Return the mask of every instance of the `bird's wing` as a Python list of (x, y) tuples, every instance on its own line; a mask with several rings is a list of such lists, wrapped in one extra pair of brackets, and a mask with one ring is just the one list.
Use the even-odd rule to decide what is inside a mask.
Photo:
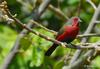
[(71, 25), (72, 21), (70, 18), (61, 28), (59, 31), (57, 36), (56, 37), (56, 38), (63, 33), (64, 33), (65, 29), (65, 25), (66, 27)]
[(64, 25), (59, 31), (56, 37), (56, 38), (62, 34), (63, 34), (65, 30)]

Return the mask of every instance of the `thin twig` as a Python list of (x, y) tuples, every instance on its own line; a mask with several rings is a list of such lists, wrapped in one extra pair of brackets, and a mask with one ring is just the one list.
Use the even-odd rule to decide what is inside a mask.
[[(49, 29), (45, 27), (39, 23), (35, 21), (31, 20), (29, 21), (35, 24), (40, 27), (49, 32), (54, 33), (54, 35), (57, 35), (57, 32)], [(77, 35), (77, 38), (90, 37), (95, 37), (93, 36), (97, 37), (98, 36), (99, 38), (100, 34), (93, 34), (91, 33), (89, 34)]]
[[(54, 33), (54, 35), (57, 35), (58, 32), (51, 30), (45, 27), (39, 23), (35, 21), (31, 20), (29, 21), (32, 22), (34, 24), (35, 24), (40, 27), (49, 32)], [(100, 35), (100, 34), (93, 34), (91, 33), (89, 34), (77, 35), (77, 38), (81, 38), (88, 37), (99, 37)]]
[[(97, 19), (99, 15), (100, 11), (100, 3), (94, 14), (91, 20), (87, 29), (84, 34), (89, 34), (92, 30), (95, 24), (95, 22)], [(80, 55), (82, 51), (83, 50), (77, 50), (72, 59), (69, 66), (72, 64), (74, 64), (75, 61), (76, 63), (76, 61)], [(87, 40), (87, 38), (83, 38), (82, 41), (82, 43), (85, 43)], [(78, 66), (77, 64), (76, 67)], [(92, 49), (91, 51), (93, 51)], [(84, 60), (83, 61), (84, 63)]]
[(100, 34), (93, 34), (92, 33), (88, 34), (78, 35), (77, 38), (81, 38), (88, 37), (100, 37)]
[[(11, 62), (14, 58), (16, 56), (16, 52), (14, 51), (18, 51), (18, 50), (20, 46), (20, 42), (21, 38), (23, 38), (27, 33), (28, 35), (28, 31), (24, 29), (22, 31), (17, 38), (15, 43), (12, 49), (4, 60), (4, 62), (1, 69), (8, 69), (8, 65), (9, 66)], [(38, 12), (33, 13), (36, 14), (33, 19), (34, 20), (38, 20), (43, 13), (46, 9), (51, 0), (45, 0), (47, 1), (43, 1), (43, 4), (42, 2), (38, 9), (36, 9)], [(26, 26), (29, 28), (31, 28), (33, 24), (34, 23), (28, 23)], [(7, 5), (6, 4), (6, 6), (7, 6)], [(41, 9), (40, 10), (40, 8), (41, 8)], [(38, 16), (37, 17), (37, 15), (38, 15)]]
[[(55, 13), (55, 15), (59, 16), (61, 19), (65, 21), (65, 20), (69, 20), (69, 16), (68, 18), (67, 15), (64, 14), (60, 9), (53, 6), (54, 5), (49, 4), (48, 9)], [(42, 2), (42, 0), (36, 2), (40, 3)]]
[(57, 32), (49, 29), (45, 27), (39, 23), (33, 20), (29, 20), (34, 24), (35, 24), (40, 27), (49, 32), (54, 33), (52, 34), (57, 35)]
[[(79, 69), (80, 69), (79, 66), (80, 66), (84, 65), (82, 64), (84, 60), (85, 61), (88, 57), (92, 56), (93, 52), (94, 51), (96, 50), (91, 51), (90, 49), (89, 51), (80, 58), (78, 58), (80, 59), (76, 61), (78, 62), (74, 62), (76, 63), (69, 65), (71, 66), (64, 66), (64, 68), (62, 69), (76, 69), (74, 68)], [(76, 67), (77, 66), (78, 64), (78, 67)]]
[[(55, 40), (40, 33), (31, 29), (32, 28), (29, 28), (19, 20), (17, 18), (13, 17), (13, 15), (8, 11), (10, 10), (5, 9), (9, 17), (13, 19), (16, 23), (21, 25), (22, 27), (30, 32), (43, 38), (47, 40), (55, 43), (58, 44), (62, 45), (63, 43), (61, 42), (57, 40)], [(71, 48), (80, 49), (93, 48), (95, 47), (86, 46), (88, 47), (81, 46), (77, 46), (75, 45), (73, 46), (69, 45), (66, 43), (64, 43), (66, 45), (66, 47)]]
[(77, 12), (78, 16), (80, 16), (81, 8), (81, 6), (82, 0), (79, 0), (79, 3)]
[(95, 11), (97, 9), (96, 5), (90, 0), (86, 0), (94, 9)]
[(50, 4), (48, 8), (56, 14), (61, 18), (64, 20), (68, 20), (70, 18), (66, 16), (60, 9), (56, 8), (51, 5)]
[[(9, 14), (9, 18), (10, 17), (18, 24), (19, 24), (24, 28), (30, 32), (43, 38), (49, 41), (53, 42), (57, 44), (62, 45), (64, 44), (65, 45), (61, 47), (65, 47), (65, 46), (69, 48), (78, 49), (92, 49), (96, 47), (92, 46), (88, 46), (84, 47), (86, 46), (81, 46), (73, 45), (73, 46), (66, 43), (61, 42), (57, 40), (53, 39), (42, 34), (29, 28), (24, 24), (16, 18), (12, 16), (12, 14), (7, 10), (6, 9), (8, 16)], [(98, 48), (98, 47), (97, 46), (97, 48)]]

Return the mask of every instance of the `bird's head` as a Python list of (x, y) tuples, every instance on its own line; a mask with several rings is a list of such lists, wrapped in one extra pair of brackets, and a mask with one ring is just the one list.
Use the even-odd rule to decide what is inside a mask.
[(72, 22), (72, 26), (79, 26), (79, 22), (81, 22), (80, 18), (78, 17), (73, 17), (71, 18)]

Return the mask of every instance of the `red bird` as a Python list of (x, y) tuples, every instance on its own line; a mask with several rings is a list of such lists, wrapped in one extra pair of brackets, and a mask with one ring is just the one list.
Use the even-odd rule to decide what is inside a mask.
[[(78, 35), (79, 29), (79, 23), (81, 20), (77, 17), (72, 17), (68, 22), (72, 23), (72, 25), (68, 26), (64, 25), (59, 32), (56, 38), (56, 40), (63, 42), (69, 43), (73, 41), (76, 37)], [(45, 54), (46, 56), (50, 56), (55, 49), (57, 48), (58, 44), (56, 44), (54, 43), (47, 51)]]

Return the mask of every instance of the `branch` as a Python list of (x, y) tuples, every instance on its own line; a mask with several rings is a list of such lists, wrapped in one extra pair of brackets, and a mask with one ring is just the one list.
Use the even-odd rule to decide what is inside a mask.
[[(70, 66), (64, 66), (63, 69), (75, 69), (76, 68), (76, 69), (79, 69), (79, 67), (83, 65), (84, 62), (88, 57), (92, 56), (94, 50), (95, 51), (94, 49), (93, 51), (89, 50), (87, 53), (82, 56), (82, 57), (78, 59), (77, 62), (74, 62), (74, 64), (72, 64)], [(78, 65), (78, 66), (77, 65)], [(77, 66), (77, 67), (76, 67)]]
[[(15, 43), (13, 48), (6, 58), (3, 65), (2, 69), (7, 69), (12, 60), (16, 55), (16, 51), (18, 51), (20, 44), (20, 39), (23, 37), (29, 32), (33, 33), (41, 37), (46, 39), (46, 40), (54, 42), (61, 45), (63, 44), (62, 42), (52, 39), (42, 34), (40, 34), (40, 33), (35, 31), (31, 29), (31, 27), (33, 24), (31, 22), (27, 25), (23, 24), (21, 21), (14, 17), (12, 15), (9, 11), (10, 10), (5, 9), (9, 17), (13, 19), (17, 24), (21, 25), (24, 29), (19, 35)], [(81, 47), (74, 45), (76, 46), (71, 46), (67, 44), (65, 44), (64, 45), (67, 45), (68, 48), (80, 49), (84, 49), (82, 48), (87, 49), (88, 48), (89, 49), (93, 48), (91, 49), (97, 48), (99, 47), (92, 47), (88, 46), (90, 47), (87, 46), (87, 48), (85, 47), (81, 46), (83, 47), (79, 46)], [(41, 14), (40, 13), (40, 15), (41, 15)], [(37, 17), (36, 16), (36, 18), (37, 18)], [(39, 17), (38, 16), (38, 18), (39, 18)], [(26, 29), (26, 30), (25, 31), (25, 29)], [(65, 46), (64, 46), (64, 47), (65, 47)]]
[(95, 11), (97, 8), (94, 3), (90, 0), (86, 0), (94, 9)]
[[(48, 9), (52, 11), (63, 20), (64, 20), (64, 21), (69, 19), (69, 17), (68, 17), (58, 8), (57, 8), (50, 4), (48, 7)], [(43, 0), (39, 1), (36, 2), (40, 3), (43, 2), (41, 1)]]
[(88, 34), (78, 35), (77, 38), (81, 38), (88, 37), (100, 37), (100, 34), (93, 34), (92, 33)]
[(95, 21), (95, 23), (100, 24), (100, 21)]
[[(10, 51), (8, 55), (5, 59), (1, 69), (8, 69), (8, 65), (9, 66), (11, 62), (14, 58), (16, 56), (16, 52), (14, 52), (18, 50), (20, 46), (20, 42), (21, 38), (23, 38), (27, 33), (28, 35), (28, 31), (24, 29), (23, 29), (21, 33), (19, 34), (13, 47), (11, 51)], [(34, 20), (38, 20), (42, 14), (46, 9), (51, 0), (47, 0), (43, 1), (43, 3), (38, 7), (40, 8), (36, 9), (38, 12), (33, 13), (37, 15), (34, 15), (33, 21)], [(31, 28), (33, 24), (34, 23), (28, 23), (26, 26), (29, 28)], [(7, 6), (7, 4), (4, 5)], [(6, 1), (5, 0), (5, 2), (6, 2)]]
[[(23, 28), (32, 33), (43, 38), (47, 40), (55, 43), (58, 44), (62, 45), (63, 43), (57, 40), (55, 40), (40, 33), (36, 31), (35, 31), (28, 27), (19, 20), (17, 18), (13, 17), (13, 15), (8, 11), (10, 10), (5, 9), (7, 13), (7, 15), (15, 21), (15, 23), (16, 23), (22, 26)], [(63, 44), (67, 45), (68, 49), (69, 48), (82, 49), (86, 48), (84, 49), (89, 48), (93, 48), (95, 47), (86, 46), (88, 47), (81, 46), (81, 47), (74, 45), (74, 47), (68, 46), (68, 44), (66, 43)], [(32, 20), (29, 22), (34, 22)]]
[[(100, 11), (100, 3), (94, 14), (91, 20), (87, 29), (84, 34), (87, 34), (91, 32), (95, 24), (95, 22), (97, 19), (99, 15)], [(83, 50), (77, 50), (72, 59), (69, 66), (72, 64), (75, 64), (73, 63), (77, 61), (75, 60), (77, 60), (79, 56), (82, 51)], [(85, 43), (87, 40), (87, 38), (83, 38), (82, 41), (82, 43)], [(78, 66), (77, 64), (76, 67)], [(92, 49), (91, 51), (93, 51)], [(83, 61), (84, 63), (84, 60)]]
[[(31, 20), (29, 21), (36, 25), (40, 27), (49, 32), (54, 33), (52, 34), (57, 35), (58, 32), (51, 30), (45, 27), (39, 23), (35, 21)], [(89, 34), (77, 35), (77, 38), (81, 38), (88, 37), (94, 37), (92, 36), (99, 37), (100, 35), (100, 34), (93, 34), (91, 33)]]
[(52, 0), (44, 0), (43, 2), (39, 7), (36, 12), (38, 13), (36, 14), (39, 19), (40, 17), (46, 9), (51, 1)]
[(56, 14), (61, 18), (64, 20), (68, 20), (70, 18), (66, 16), (60, 9), (56, 8), (51, 5), (49, 5), (48, 9), (49, 9), (54, 12), (56, 13), (54, 14)]
[[(100, 47), (91, 46), (88, 46), (84, 47), (86, 46), (81, 46), (73, 45), (73, 46), (66, 43), (65, 43), (59, 41), (46, 36), (38, 32), (33, 30), (30, 28), (29, 28), (19, 20), (17, 18), (13, 17), (11, 13), (7, 10), (6, 11), (9, 17), (13, 19), (15, 22), (16, 23), (22, 26), (23, 28), (32, 33), (43, 38), (47, 40), (55, 43), (59, 45), (62, 45), (62, 47), (66, 47), (76, 49), (92, 49), (96, 48), (94, 49), (98, 48)], [(32, 21), (31, 20), (31, 22), (32, 22)]]
[[(45, 27), (39, 23), (35, 21), (31, 20), (29, 21), (36, 25), (40, 27), (49, 32), (54, 33), (52, 34), (57, 35), (58, 32), (51, 30)], [(94, 37), (92, 36), (99, 37), (100, 35), (100, 34), (93, 34), (91, 33), (89, 34), (77, 35), (77, 38), (81, 38), (88, 37)]]
[(32, 23), (40, 27), (49, 32), (54, 33), (52, 34), (57, 35), (57, 32), (49, 29), (45, 27), (39, 23), (35, 21), (31, 20), (30, 20)]

